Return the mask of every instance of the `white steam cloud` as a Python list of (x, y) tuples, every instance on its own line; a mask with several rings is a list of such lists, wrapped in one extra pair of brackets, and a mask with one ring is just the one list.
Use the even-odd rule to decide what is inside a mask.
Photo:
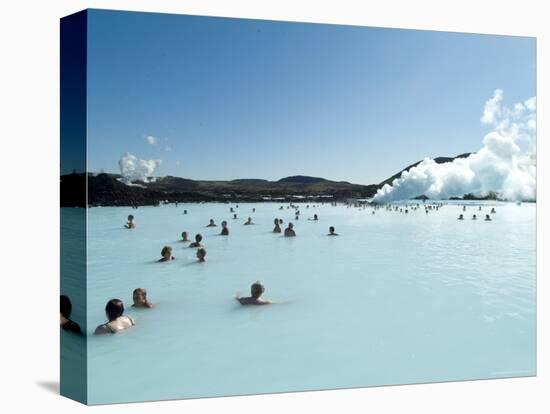
[(122, 177), (120, 181), (128, 185), (135, 181), (149, 182), (151, 177), (156, 169), (162, 162), (161, 160), (147, 160), (141, 159), (129, 153), (127, 153), (119, 159), (119, 166)]
[(504, 95), (502, 90), (496, 89), (491, 99), (486, 101), (481, 122), (492, 127), (492, 131), (485, 135), (482, 148), (466, 158), (460, 158), (448, 163), (438, 164), (432, 159), (426, 158), (418, 165), (405, 172), (390, 185), (384, 185), (372, 199), (376, 202), (386, 202), (409, 199), (421, 195), (434, 199), (445, 199), (455, 196), (462, 196), (469, 193), (479, 196), (484, 196), (492, 192), (507, 200), (515, 200), (532, 201), (536, 200), (536, 97), (515, 104), (511, 109), (502, 104)]

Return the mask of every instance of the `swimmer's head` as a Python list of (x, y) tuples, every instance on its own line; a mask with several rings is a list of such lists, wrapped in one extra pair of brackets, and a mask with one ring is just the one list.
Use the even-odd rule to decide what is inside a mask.
[(225, 228), (226, 226), (227, 228), (227, 220), (226, 222), (225, 220), (221, 222), (221, 226)]
[(252, 297), (257, 299), (258, 298), (264, 293), (265, 289), (264, 285), (259, 281), (257, 281), (251, 285), (251, 295)]
[(162, 250), (161, 251), (161, 255), (163, 258), (170, 259), (172, 254), (172, 248), (169, 246), (164, 246)]
[(211, 218), (209, 222), (211, 223), (209, 224), (214, 224), (214, 220), (212, 219)]
[(106, 315), (109, 321), (112, 321), (123, 315), (124, 311), (124, 307), (123, 302), (119, 299), (111, 299), (107, 304), (105, 308)]
[(199, 243), (201, 242), (203, 238), (201, 234), (196, 234), (195, 239), (196, 242)]
[(188, 234), (185, 230), (181, 235), (183, 240), (187, 240), (188, 238)]
[(332, 235), (335, 231), (335, 227), (334, 226), (330, 226), (329, 229), (329, 231)]
[(274, 219), (274, 223), (277, 227), (279, 224), (279, 219), (277, 218)]
[(136, 288), (133, 292), (133, 299), (134, 305), (138, 306), (142, 306), (146, 304), (147, 304), (147, 293), (145, 289), (141, 288)]
[(69, 318), (72, 311), (72, 304), (68, 296), (64, 295), (60, 295), (60, 311), (61, 315), (68, 319)]
[(203, 248), (199, 248), (197, 251), (196, 255), (199, 261), (205, 261), (205, 257), (207, 253), (205, 249)]
[(133, 215), (129, 215), (128, 217), (128, 221), (130, 222), (134, 220), (134, 216)]
[(291, 229), (295, 226), (293, 224), (291, 221), (288, 225), (288, 228)]

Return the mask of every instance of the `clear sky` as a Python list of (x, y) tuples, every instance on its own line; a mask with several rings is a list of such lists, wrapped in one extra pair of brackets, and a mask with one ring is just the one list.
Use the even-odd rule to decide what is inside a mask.
[(172, 175), (195, 179), (278, 178), (300, 174), (364, 184), (378, 183), (408, 165), (425, 157), (450, 156), (479, 149), (488, 128), (480, 123), (484, 104), (497, 88), (503, 89), (505, 102), (511, 104), (535, 96), (535, 38), (529, 38), (282, 22), (91, 10), (88, 24), (88, 170), (118, 172), (118, 159), (127, 152), (146, 160), (161, 159), (162, 163), (154, 173), (159, 176)]

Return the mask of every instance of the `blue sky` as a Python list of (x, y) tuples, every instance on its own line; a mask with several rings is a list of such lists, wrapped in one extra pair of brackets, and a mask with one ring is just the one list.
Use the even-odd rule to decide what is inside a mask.
[[(450, 156), (479, 149), (488, 130), (480, 122), (484, 104), (497, 88), (503, 89), (505, 102), (510, 105), (535, 95), (535, 38), (530, 38), (328, 25), (92, 10), (89, 14), (88, 29), (88, 167), (90, 171), (118, 172), (118, 160), (127, 152), (145, 160), (162, 159), (155, 175), (172, 175), (195, 179), (278, 178), (290, 175), (303, 174), (367, 184), (379, 182), (408, 165), (425, 157)], [(156, 137), (153, 145), (147, 140), (149, 136)]]

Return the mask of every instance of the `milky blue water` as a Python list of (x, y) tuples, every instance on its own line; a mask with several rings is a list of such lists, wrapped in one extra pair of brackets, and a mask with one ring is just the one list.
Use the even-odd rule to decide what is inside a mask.
[[(301, 207), (301, 220), (294, 221), (294, 210), (279, 211), (279, 204), (239, 204), (237, 220), (233, 220), (227, 204), (185, 204), (138, 208), (93, 208), (88, 211), (88, 286), (87, 309), (88, 351), (88, 402), (102, 403), (245, 394), (536, 375), (536, 204), (471, 203), (464, 214), (459, 206), (451, 204), (426, 214), (422, 208), (408, 214), (382, 210), (376, 212), (326, 204), (315, 208)], [(94, 328), (105, 321), (104, 305), (110, 298), (121, 298), (137, 326), (117, 335), (92, 336)], [(246, 294), (256, 279), (266, 284), (265, 297), (283, 303), (260, 307), (242, 307), (232, 298), (237, 291)], [(178, 240), (185, 229), (191, 236), (202, 232), (208, 254), (206, 263), (196, 263), (195, 250)], [(147, 288), (149, 300), (158, 305), (155, 309), (131, 310), (132, 290), (138, 287)], [(296, 239), (271, 233), (275, 216), (295, 223)], [(229, 221), (230, 237), (218, 236), (220, 228), (205, 228), (210, 218)], [(163, 245), (172, 245), (175, 262), (157, 263)], [(497, 211), (491, 222), (470, 220), (472, 213), (482, 217), (494, 206)], [(122, 228), (128, 214), (136, 216), (137, 230)], [(327, 238), (328, 226), (334, 225), (340, 236)], [(257, 225), (243, 226), (244, 218), (250, 216)], [(306, 220), (317, 212), (319, 222)], [(456, 220), (460, 213), (467, 215), (464, 221)]]

